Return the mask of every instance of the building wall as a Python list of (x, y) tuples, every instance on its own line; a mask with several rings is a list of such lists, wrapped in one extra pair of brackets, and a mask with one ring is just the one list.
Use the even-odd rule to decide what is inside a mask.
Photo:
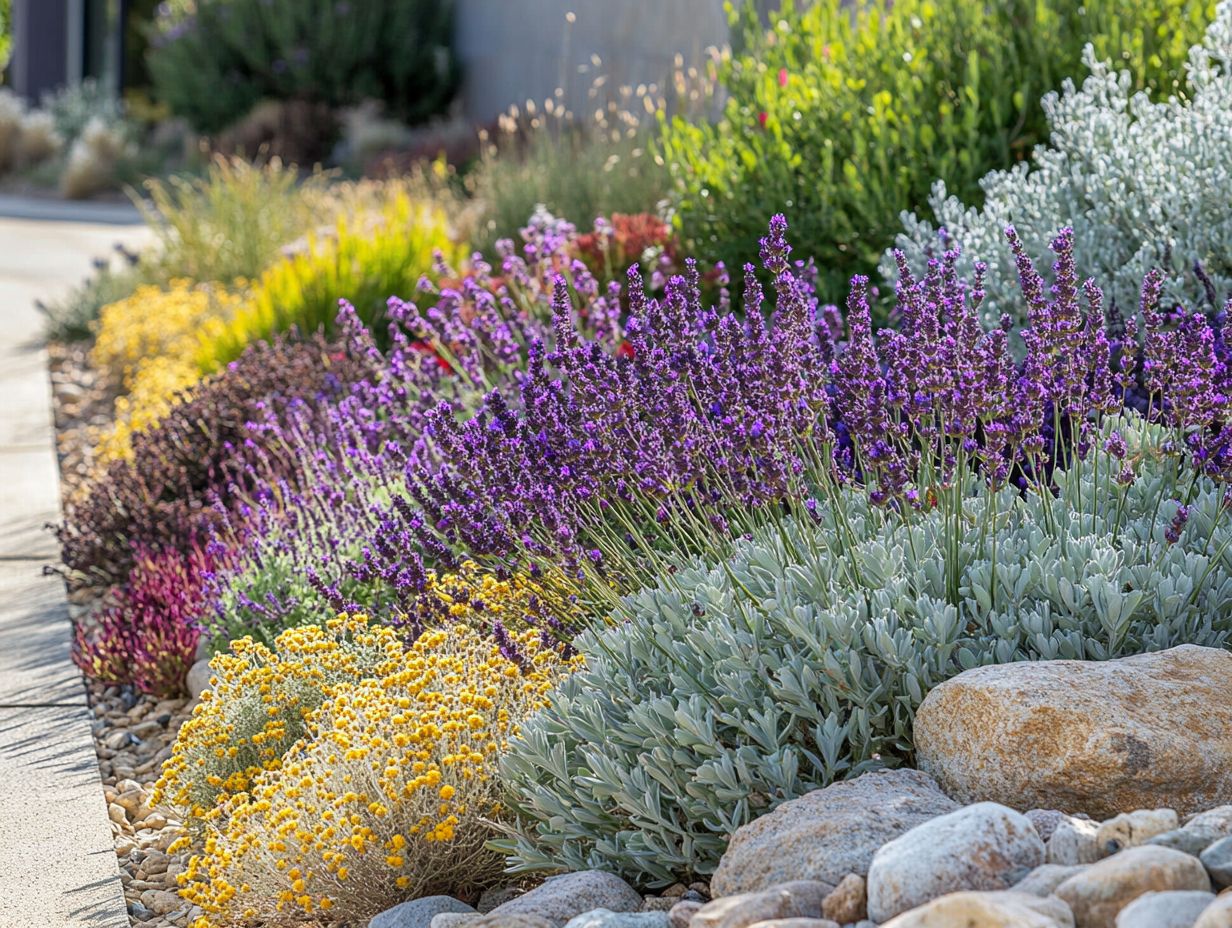
[[(543, 102), (562, 88), (566, 105), (579, 117), (596, 106), (587, 96), (596, 77), (606, 75), (608, 88), (663, 81), (672, 73), (675, 56), (680, 53), (688, 63), (698, 63), (708, 48), (726, 45), (729, 35), (722, 0), (457, 0), (457, 48), (465, 73), (462, 95), (464, 114), (480, 123), (489, 123), (514, 104), (522, 105), (528, 100)], [(592, 55), (598, 56), (600, 64), (592, 64)], [(566, 18), (571, 11), (575, 18), (571, 24)]]

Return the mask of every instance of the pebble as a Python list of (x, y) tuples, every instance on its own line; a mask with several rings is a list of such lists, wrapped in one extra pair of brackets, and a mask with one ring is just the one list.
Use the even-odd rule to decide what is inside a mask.
[(689, 928), (744, 928), (757, 922), (770, 920), (802, 917), (815, 918), (821, 915), (823, 901), (834, 889), (834, 885), (815, 881), (793, 881), (755, 892), (722, 897), (705, 904), (692, 917)]
[(1046, 863), (1067, 866), (1092, 863), (1102, 858), (1098, 842), (1099, 823), (1089, 820), (1068, 817), (1056, 824), (1046, 847)]
[(785, 919), (776, 919), (761, 921), (752, 924), (747, 928), (842, 928), (837, 921), (824, 918), (819, 919), (813, 918), (789, 918)]
[(979, 803), (930, 820), (886, 844), (875, 854), (867, 877), (868, 915), (874, 922), (883, 922), (945, 894), (968, 890), (1005, 890), (1044, 862), (1045, 847), (1030, 821), (1023, 815), (997, 803)]
[(1059, 885), (1054, 894), (1067, 903), (1073, 912), (1077, 928), (1114, 928), (1117, 913), (1140, 895), (1153, 891), (1210, 891), (1210, 882), (1204, 869), (1196, 858), (1175, 850), (1147, 845), (1126, 850), (1092, 865)]
[(1212, 844), (1201, 852), (1200, 857), (1201, 862), (1206, 869), (1214, 886), (1220, 890), (1232, 886), (1232, 837), (1225, 837)]
[(1180, 820), (1173, 809), (1157, 809), (1155, 810), (1140, 810), (1118, 815), (1099, 825), (1096, 835), (1096, 843), (1101, 855), (1106, 856), (1127, 848), (1145, 844), (1150, 838), (1177, 829)]
[(1169, 892), (1149, 892), (1140, 896), (1116, 914), (1115, 928), (1191, 928), (1198, 917), (1215, 898), (1213, 893), (1197, 891), (1173, 891)]

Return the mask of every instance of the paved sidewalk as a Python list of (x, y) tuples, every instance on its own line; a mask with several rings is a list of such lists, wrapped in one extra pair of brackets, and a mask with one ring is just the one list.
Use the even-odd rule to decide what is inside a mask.
[(0, 216), (56, 216), (60, 219), (0, 218), (0, 928), (127, 928), (128, 922), (90, 730), (91, 721), (81, 677), (69, 657), (70, 626), (63, 584), (58, 578), (42, 576), (43, 565), (55, 559), (55, 543), (42, 526), (59, 518), (59, 490), (46, 353), (39, 345), (42, 321), (33, 301), (54, 296), (88, 275), (93, 257), (107, 255), (116, 241), (137, 244), (145, 230), (122, 222), (124, 214), (87, 210), (74, 222), (70, 210), (0, 198)]

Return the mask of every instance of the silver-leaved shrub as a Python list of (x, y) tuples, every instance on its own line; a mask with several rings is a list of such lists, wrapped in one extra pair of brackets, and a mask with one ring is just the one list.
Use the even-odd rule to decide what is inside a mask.
[[(1012, 223), (1033, 259), (1047, 258), (1050, 239), (1064, 226), (1073, 226), (1077, 260), (1127, 316), (1136, 310), (1139, 284), (1148, 269), (1159, 267), (1167, 274), (1165, 299), (1194, 308), (1211, 303), (1211, 295), (1193, 268), (1197, 261), (1215, 286), (1218, 306), (1232, 291), (1232, 0), (1222, 0), (1202, 44), (1191, 49), (1187, 67), (1188, 91), (1183, 97), (1153, 103), (1145, 93), (1130, 95), (1131, 76), (1097, 60), (1088, 45), (1085, 61), (1092, 72), (1079, 90), (1070, 81), (1043, 101), (1051, 129), (1050, 144), (1037, 147), (1030, 162), (1020, 162), (1008, 171), (993, 171), (980, 181), (986, 199), (982, 209), (968, 208), (937, 182), (930, 201), (936, 224), (904, 212), (905, 231), (895, 242), (917, 273), (943, 248), (937, 231), (944, 228), (947, 242), (961, 246), (960, 273), (969, 273), (975, 260), (988, 263), (984, 319), (995, 324), (1002, 312), (1018, 324), (1026, 320), (1026, 305), (1018, 286), (1014, 260), (1004, 247), (1004, 228)], [(898, 275), (892, 251), (883, 260), (882, 272), (890, 282)]]
[[(578, 643), (587, 665), (560, 686), (547, 708), (531, 719), (500, 765), (519, 824), (502, 843), (515, 870), (603, 868), (650, 886), (712, 873), (732, 831), (784, 801), (867, 770), (911, 761), (913, 713), (932, 686), (976, 665), (1056, 658), (1101, 660), (1190, 642), (1223, 647), (1232, 632), (1232, 518), (1220, 485), (1185, 474), (1157, 427), (1126, 419), (1108, 423), (1105, 444), (1069, 473), (1057, 474), (1057, 495), (988, 490), (973, 477), (959, 528), (939, 510), (904, 516), (871, 506), (862, 490), (848, 491), (841, 505), (768, 527), (740, 544), (731, 558), (721, 563), (684, 562), (657, 585), (625, 598), (610, 628), (585, 634)], [(946, 562), (956, 558), (961, 568), (958, 601), (948, 594)]]

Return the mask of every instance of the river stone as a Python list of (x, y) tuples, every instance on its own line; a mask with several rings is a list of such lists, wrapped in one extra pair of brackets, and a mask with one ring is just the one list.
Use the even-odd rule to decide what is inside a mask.
[(788, 918), (759, 921), (748, 926), (748, 928), (842, 928), (839, 923), (831, 919), (821, 918)]
[(192, 700), (198, 700), (203, 692), (210, 687), (210, 682), (212, 674), (208, 659), (202, 659), (192, 664), (187, 674), (186, 686)]
[(1213, 893), (1197, 891), (1173, 891), (1169, 892), (1148, 892), (1137, 898), (1118, 913), (1115, 924), (1116, 928), (1193, 928), (1194, 922), (1215, 898)]
[(1175, 811), (1171, 809), (1156, 809), (1154, 810), (1140, 810), (1119, 815), (1100, 824), (1096, 834), (1096, 844), (1102, 856), (1108, 856), (1128, 848), (1144, 844), (1151, 838), (1176, 829), (1180, 823)]
[(501, 916), (452, 913), (440, 913), (432, 919), (431, 928), (560, 928), (559, 923), (539, 916), (520, 914), (513, 914)]
[(1187, 815), (1232, 800), (1232, 686), (1232, 652), (1184, 644), (1177, 648), (1104, 662), (1067, 660), (1024, 662), (974, 668), (934, 687), (916, 712), (914, 739), (919, 767), (934, 776), (945, 793), (966, 802), (990, 800), (1021, 809), (1048, 806), (1070, 812), (1081, 811), (1102, 819), (1138, 809), (1170, 808)]
[(688, 928), (693, 916), (702, 908), (705, 903), (691, 900), (685, 900), (675, 904), (669, 911), (669, 928)]
[(1210, 883), (1204, 868), (1196, 858), (1175, 850), (1144, 844), (1119, 853), (1092, 865), (1056, 887), (1055, 895), (1067, 903), (1073, 912), (1077, 928), (1114, 928), (1117, 913), (1135, 899), (1148, 892), (1187, 891), (1209, 891)]
[(735, 831), (710, 884), (715, 897), (755, 891), (799, 878), (817, 880), (836, 886), (849, 873), (865, 876), (874, 854), (882, 845), (926, 821), (960, 807), (939, 790), (932, 778), (916, 770), (881, 770), (839, 782), (786, 803)]
[(1147, 843), (1168, 847), (1198, 856), (1205, 849), (1217, 841), (1232, 834), (1232, 805), (1224, 805), (1198, 814), (1190, 818), (1178, 829), (1150, 838)]
[(1043, 897), (1050, 896), (1061, 883), (1085, 869), (1086, 865), (1073, 865), (1069, 866), (1047, 863), (1038, 867), (1020, 881), (1011, 887), (1012, 892), (1027, 893)]
[(717, 898), (701, 907), (690, 922), (690, 928), (745, 928), (755, 922), (791, 918), (818, 918), (821, 914), (823, 901), (834, 888), (831, 884), (803, 880), (784, 883), (761, 891)]
[(370, 920), (368, 928), (430, 928), (434, 917), (442, 913), (477, 914), (474, 908), (450, 896), (436, 895), (407, 901), (377, 914)]
[(1223, 893), (1203, 911), (1194, 924), (1193, 928), (1232, 928), (1232, 893)]
[(564, 928), (669, 928), (669, 920), (667, 911), (643, 912), (636, 913), (628, 912), (613, 912), (607, 909), (600, 908), (576, 917), (569, 921)]
[(603, 871), (591, 870), (565, 874), (551, 878), (531, 891), (495, 908), (484, 918), (497, 918), (515, 916), (533, 916), (543, 918), (556, 925), (562, 925), (579, 915), (601, 908), (616, 912), (635, 912), (641, 909), (642, 897), (621, 878)]
[(1103, 857), (1098, 844), (1099, 823), (1090, 820), (1073, 818), (1066, 816), (1062, 821), (1056, 824), (1046, 845), (1046, 862), (1054, 864), (1069, 866), (1092, 863)]
[(1200, 853), (1200, 859), (1207, 871), (1215, 887), (1221, 890), (1232, 885), (1232, 837), (1227, 837), (1217, 841), (1206, 848)]
[(1073, 928), (1074, 922), (1069, 909), (1061, 900), (1007, 891), (976, 892), (969, 891), (948, 894), (897, 916), (884, 924), (880, 928)]
[(868, 917), (879, 923), (945, 894), (969, 890), (1006, 890), (1044, 862), (1044, 846), (1029, 819), (1005, 806), (994, 803), (978, 803), (927, 821), (883, 846), (874, 857), (867, 877)]
[(830, 894), (822, 901), (822, 917), (844, 924), (856, 922), (864, 918), (867, 913), (867, 892), (865, 879), (857, 874), (848, 874)]

